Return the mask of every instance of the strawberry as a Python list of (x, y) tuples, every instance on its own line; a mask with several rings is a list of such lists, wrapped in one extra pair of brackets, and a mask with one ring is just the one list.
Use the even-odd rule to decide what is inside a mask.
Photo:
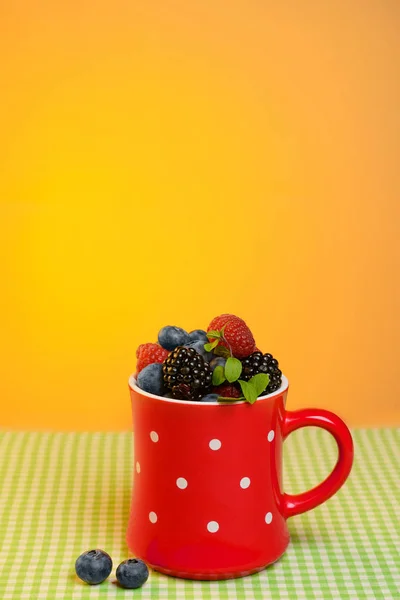
[(210, 324), (207, 330), (209, 339), (216, 339), (210, 332), (222, 332), (222, 336), (219, 342), (218, 346), (224, 346), (230, 350), (233, 356), (237, 358), (244, 358), (253, 353), (256, 347), (255, 341), (250, 330), (244, 321), (235, 315), (227, 314), (223, 314), (213, 319)]

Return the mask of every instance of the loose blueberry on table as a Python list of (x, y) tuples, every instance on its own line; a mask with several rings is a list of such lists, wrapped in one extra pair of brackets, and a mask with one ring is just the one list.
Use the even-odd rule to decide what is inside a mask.
[(107, 553), (99, 549), (95, 549), (82, 553), (77, 559), (75, 565), (76, 573), (80, 579), (89, 584), (93, 585), (102, 583), (110, 574), (112, 570), (112, 559)]
[(149, 393), (171, 399), (206, 403), (219, 401), (224, 403), (244, 400), (252, 404), (261, 396), (271, 394), (280, 388), (282, 381), (282, 374), (277, 360), (269, 353), (263, 353), (257, 348), (252, 332), (243, 320), (233, 314), (223, 314), (213, 319), (206, 330), (196, 329), (188, 333), (178, 326), (164, 326), (158, 334), (158, 343), (146, 343), (139, 346), (136, 353), (138, 361), (136, 371), (138, 387)]
[(142, 560), (133, 558), (123, 561), (118, 567), (116, 571), (116, 576), (118, 581), (122, 587), (130, 589), (140, 588), (147, 580), (149, 576), (149, 571), (147, 565)]

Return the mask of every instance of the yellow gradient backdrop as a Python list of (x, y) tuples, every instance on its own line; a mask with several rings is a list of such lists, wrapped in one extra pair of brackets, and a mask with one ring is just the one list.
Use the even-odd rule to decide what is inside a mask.
[(134, 369), (137, 344), (154, 340), (161, 325), (176, 324), (189, 329), (206, 326), (220, 312), (234, 312), (247, 320), (261, 349), (275, 353), (291, 383), (289, 408), (314, 405), (337, 411), (352, 425), (399, 423), (398, 321), (399, 218), (399, 4), (394, 1), (363, 0), (322, 2), (318, 0), (272, 2), (213, 0), (188, 2), (184, 0), (57, 2), (19, 0), (2, 5), (0, 23), (0, 255), (1, 273), (0, 426), (16, 428), (125, 429), (131, 427), (127, 377)]

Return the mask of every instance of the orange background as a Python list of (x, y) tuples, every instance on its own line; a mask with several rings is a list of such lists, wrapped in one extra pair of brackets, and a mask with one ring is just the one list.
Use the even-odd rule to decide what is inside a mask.
[(398, 321), (399, 223), (399, 2), (357, 0), (322, 3), (318, 0), (272, 2), (212, 0), (197, 2), (159, 0), (55, 3), (28, 1), (2, 2), (0, 24), (0, 253), (1, 273), (0, 426), (13, 428), (124, 429), (131, 427), (127, 379), (135, 365), (135, 350), (138, 343), (154, 340), (161, 325), (176, 324), (189, 329), (206, 326), (220, 312), (234, 312), (247, 320), (261, 349), (275, 353), (291, 383), (290, 408), (315, 405), (337, 411), (352, 425), (399, 423)]

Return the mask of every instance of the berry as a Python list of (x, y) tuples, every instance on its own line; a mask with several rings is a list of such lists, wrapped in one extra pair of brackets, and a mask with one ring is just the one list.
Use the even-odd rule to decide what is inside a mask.
[(124, 561), (117, 567), (116, 574), (117, 579), (121, 586), (130, 589), (140, 588), (147, 580), (149, 576), (149, 571), (147, 566), (141, 559), (129, 559)]
[(200, 401), (201, 402), (205, 403), (212, 402), (217, 402), (218, 400), (218, 394), (214, 393), (209, 393), (201, 398)]
[(233, 355), (238, 358), (243, 358), (248, 356), (255, 350), (255, 341), (250, 330), (244, 321), (235, 315), (228, 314), (224, 314), (212, 319), (207, 331), (214, 330), (220, 331), (225, 325), (224, 334), (224, 340), (219, 341), (219, 344), (230, 349)]
[(167, 356), (169, 352), (158, 344), (152, 343), (147, 343), (139, 345), (139, 346), (136, 352), (137, 359), (137, 368), (136, 370), (137, 374), (144, 368), (150, 364), (157, 363), (163, 363)]
[(216, 367), (216, 366), (220, 366), (225, 367), (226, 361), (226, 359), (222, 357), (214, 357), (210, 362), (210, 366), (213, 372)]
[(156, 395), (161, 396), (166, 392), (163, 381), (163, 365), (159, 363), (155, 363), (147, 366), (140, 372), (137, 379), (137, 383), (138, 387), (145, 391)]
[(191, 341), (189, 335), (186, 331), (181, 328), (173, 326), (166, 326), (159, 331), (158, 337), (158, 341), (161, 346), (166, 349), (170, 351), (174, 350), (176, 347), (185, 345)]
[(76, 573), (80, 579), (87, 583), (92, 585), (102, 583), (110, 574), (112, 570), (112, 559), (107, 553), (99, 549), (86, 551), (77, 558), (75, 565)]
[(241, 361), (242, 363), (242, 368), (241, 379), (247, 381), (254, 375), (261, 373), (269, 374), (270, 379), (269, 384), (262, 394), (269, 394), (277, 390), (281, 386), (282, 380), (282, 373), (279, 367), (278, 361), (270, 354), (263, 354), (260, 352), (255, 352)]
[(174, 399), (198, 400), (209, 391), (211, 385), (212, 375), (210, 367), (200, 354), (199, 355), (193, 347), (188, 348), (181, 346), (170, 353), (163, 365), (163, 370), (164, 384), (172, 393)]
[(219, 396), (231, 398), (238, 398), (242, 396), (240, 388), (233, 384), (222, 384), (222, 385), (215, 387), (212, 388), (212, 392), (216, 394)]
[(194, 330), (189, 333), (189, 337), (191, 341), (204, 340), (204, 344), (208, 342), (207, 334), (204, 330), (198, 329)]
[(184, 345), (189, 348), (191, 347), (195, 349), (197, 353), (201, 355), (206, 362), (210, 362), (213, 357), (214, 356), (212, 352), (207, 352), (204, 348), (204, 343), (208, 343), (203, 340), (196, 340)]

